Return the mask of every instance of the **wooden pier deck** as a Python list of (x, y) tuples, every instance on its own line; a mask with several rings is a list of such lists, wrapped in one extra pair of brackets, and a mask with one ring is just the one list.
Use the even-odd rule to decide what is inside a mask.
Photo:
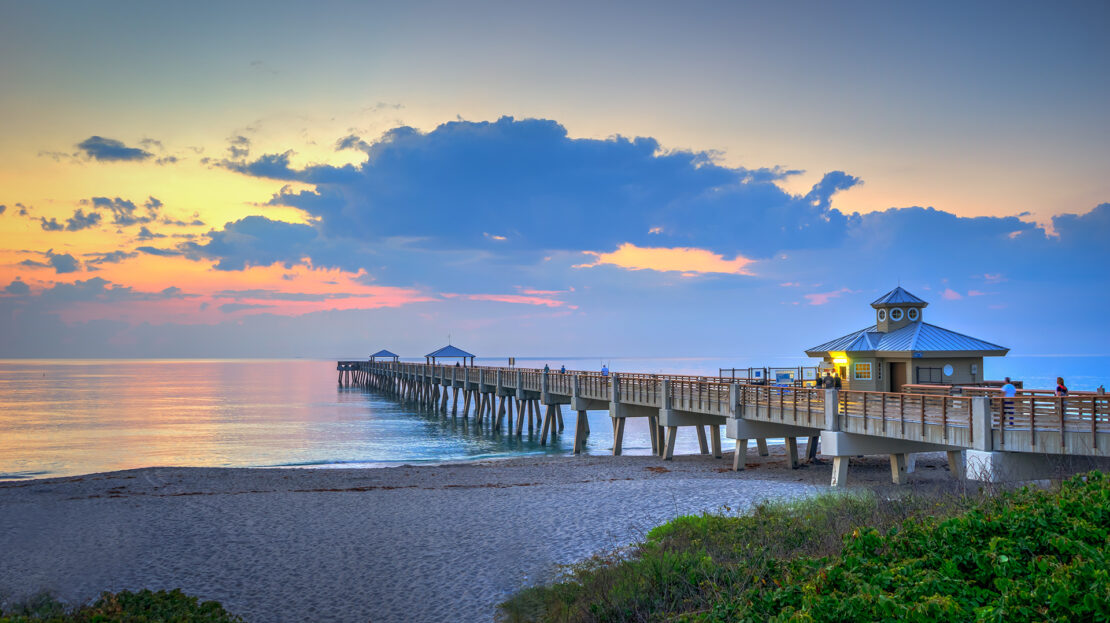
[(338, 367), (340, 384), (357, 384), (449, 415), (475, 418), (476, 423), (521, 434), (527, 421), (528, 431), (539, 430), (541, 444), (563, 426), (562, 405), (578, 412), (573, 452), (581, 453), (589, 433), (586, 410), (607, 410), (613, 422), (614, 454), (620, 455), (626, 418), (647, 417), (653, 451), (665, 460), (672, 458), (680, 427), (694, 427), (702, 453), (722, 457), (720, 425), (735, 442), (734, 469), (743, 469), (749, 439), (756, 439), (763, 455), (767, 438), (785, 438), (791, 463), (798, 464), (797, 438), (807, 438), (811, 456), (820, 436), (824, 453), (834, 456), (833, 485), (845, 482), (849, 457), (861, 454), (890, 454), (894, 482), (904, 479), (907, 454), (945, 450), (953, 473), (961, 476), (972, 463), (965, 451), (984, 453), (993, 461), (1025, 454), (1031, 460), (1065, 456), (1110, 457), (1110, 396), (1098, 394), (1058, 397), (1030, 392), (1010, 398), (986, 395), (954, 396), (930, 394), (873, 392), (754, 384), (751, 379), (635, 373), (602, 374), (595, 371), (547, 371), (535, 369), (433, 365), (392, 362), (340, 361)]

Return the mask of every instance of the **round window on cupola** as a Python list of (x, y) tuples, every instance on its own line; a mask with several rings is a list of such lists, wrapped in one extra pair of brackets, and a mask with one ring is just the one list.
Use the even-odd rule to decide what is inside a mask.
[(917, 321), (919, 317), (919, 310), (915, 308), (909, 308), (906, 313), (907, 319), (910, 321)]
[(903, 312), (901, 308), (894, 308), (889, 311), (891, 321), (897, 322), (901, 320), (903, 316)]
[(877, 317), (879, 322), (882, 322), (886, 320), (887, 316), (887, 311), (884, 309), (879, 309), (877, 313)]

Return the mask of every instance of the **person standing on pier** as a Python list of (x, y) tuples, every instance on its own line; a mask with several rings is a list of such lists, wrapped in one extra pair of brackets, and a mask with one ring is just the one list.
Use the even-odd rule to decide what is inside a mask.
[(550, 368), (548, 364), (545, 363), (545, 365), (543, 369), (544, 374), (548, 374), (550, 372)]
[(1016, 396), (1016, 388), (1009, 377), (1005, 377), (1004, 382), (1001, 388), (1004, 400), (1003, 401), (1003, 411), (1008, 417), (1010, 424), (1013, 424), (1014, 408), (1014, 400), (1005, 400), (1008, 398), (1012, 398)]
[(1062, 377), (1057, 377), (1057, 386), (1055, 391), (1055, 395), (1059, 397), (1066, 396), (1068, 395), (1068, 389), (1066, 386)]
[(560, 374), (566, 374), (566, 371), (565, 364), (563, 365), (561, 365), (560, 372)]
[(601, 375), (606, 378), (609, 374), (609, 370), (607, 366), (608, 365), (603, 364), (601, 370)]

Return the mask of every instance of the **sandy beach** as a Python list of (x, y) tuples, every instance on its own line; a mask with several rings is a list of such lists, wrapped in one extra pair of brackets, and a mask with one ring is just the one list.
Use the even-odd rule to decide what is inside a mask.
[[(554, 576), (560, 566), (637, 540), (650, 528), (675, 516), (728, 507), (737, 512), (764, 498), (793, 498), (827, 490), (830, 468), (827, 463), (788, 469), (780, 447), (772, 447), (771, 457), (749, 457), (750, 470), (731, 472), (731, 457), (680, 456), (668, 463), (651, 456), (522, 458), (478, 463), (379, 469), (267, 469), (151, 468), (77, 477), (0, 483), (0, 547), (6, 560), (0, 571), (0, 596), (15, 600), (45, 590), (70, 603), (89, 600), (105, 590), (178, 588), (204, 599), (215, 599), (250, 622), (299, 621), (490, 621), (497, 603), (517, 588)], [(853, 463), (851, 480), (860, 486), (889, 484), (887, 461), (876, 458)], [(917, 479), (948, 478), (941, 456), (918, 459)]]

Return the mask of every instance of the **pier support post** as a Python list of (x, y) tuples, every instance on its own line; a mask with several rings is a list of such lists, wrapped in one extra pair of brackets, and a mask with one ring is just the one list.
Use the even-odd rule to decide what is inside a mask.
[(890, 460), (892, 480), (894, 484), (898, 485), (906, 483), (907, 475), (906, 453), (893, 453), (889, 455)]
[(698, 439), (700, 453), (703, 455), (709, 454), (706, 432), (704, 426), (699, 425), (695, 427)]
[(791, 469), (798, 469), (799, 465), (797, 439), (796, 437), (786, 437), (785, 439), (788, 459)]
[(833, 462), (833, 470), (831, 482), (831, 487), (843, 486), (847, 484), (849, 457), (845, 456), (835, 456)]
[(546, 445), (549, 431), (551, 433), (552, 441), (554, 441), (553, 418), (552, 408), (548, 404), (543, 419), (541, 438), (541, 445)]
[(819, 439), (819, 436), (809, 436), (808, 439), (806, 449), (806, 457), (809, 462), (815, 462), (817, 454), (817, 443)]
[(757, 444), (759, 456), (765, 457), (769, 456), (769, 452), (766, 439), (764, 438), (757, 439)]
[(711, 441), (711, 445), (713, 457), (718, 459), (723, 457), (720, 426), (716, 425), (710, 425)]
[(746, 468), (746, 460), (748, 444), (748, 439), (737, 439), (735, 442), (735, 446), (733, 464), (733, 471), (739, 471)]
[(670, 426), (666, 428), (666, 444), (663, 459), (666, 460), (672, 460), (673, 458), (678, 426)]
[(574, 446), (574, 454), (580, 454), (585, 447), (588, 427), (587, 414), (586, 410), (578, 410), (577, 415), (575, 435)]
[(617, 456), (621, 455), (623, 446), (623, 440), (626, 418), (613, 418), (614, 439), (613, 450), (613, 455)]
[(966, 455), (965, 451), (959, 450), (947, 451), (947, 460), (949, 469), (952, 476), (957, 479), (961, 480), (966, 477)]

